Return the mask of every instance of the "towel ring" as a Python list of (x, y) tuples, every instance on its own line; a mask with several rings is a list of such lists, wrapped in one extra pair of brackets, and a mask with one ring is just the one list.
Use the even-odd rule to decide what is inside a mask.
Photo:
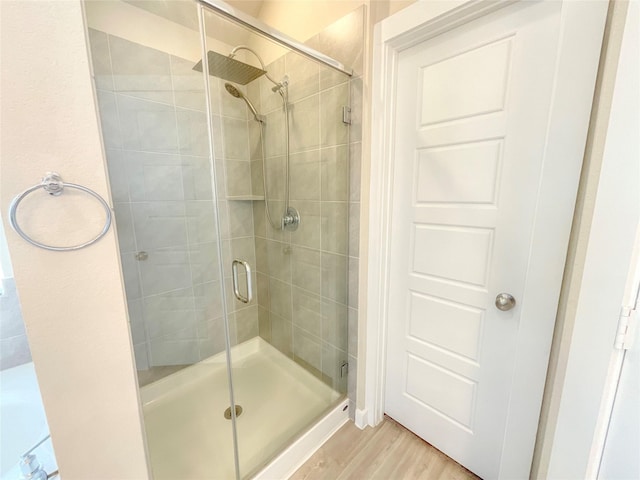
[[(43, 178), (41, 183), (29, 188), (14, 198), (10, 205), (9, 214), (10, 223), (13, 229), (25, 240), (29, 243), (37, 247), (53, 251), (72, 251), (81, 249), (90, 245), (96, 242), (106, 234), (111, 226), (112, 216), (111, 208), (101, 196), (89, 188), (76, 184), (63, 182), (61, 176), (55, 172), (48, 172)], [(106, 222), (100, 233), (94, 238), (82, 244), (66, 247), (60, 247), (43, 244), (32, 239), (22, 230), (17, 221), (17, 208), (20, 202), (28, 195), (33, 192), (42, 188), (51, 195), (58, 196), (62, 194), (65, 187), (76, 189), (80, 190), (89, 194), (98, 200), (104, 208), (106, 215)]]

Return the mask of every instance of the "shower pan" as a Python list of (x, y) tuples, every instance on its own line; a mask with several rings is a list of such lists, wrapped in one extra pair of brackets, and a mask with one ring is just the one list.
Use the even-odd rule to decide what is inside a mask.
[[(343, 109), (349, 105), (349, 72), (343, 65), (298, 43), (219, 2), (131, 2), (109, 2), (111, 25), (96, 2), (85, 2), (94, 77), (112, 196), (151, 467), (157, 479), (247, 478), (255, 474), (328, 413), (345, 403), (347, 384), (348, 157), (349, 127), (343, 120)], [(140, 31), (132, 19), (157, 26), (156, 31)]]

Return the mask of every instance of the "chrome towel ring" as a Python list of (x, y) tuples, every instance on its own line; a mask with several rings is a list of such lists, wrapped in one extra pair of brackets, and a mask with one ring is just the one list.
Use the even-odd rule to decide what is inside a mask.
[[(61, 176), (55, 172), (48, 172), (43, 178), (41, 183), (29, 188), (14, 198), (10, 205), (9, 212), (10, 223), (13, 229), (25, 240), (29, 243), (37, 247), (53, 251), (69, 251), (78, 250), (88, 246), (96, 242), (106, 234), (111, 226), (112, 216), (111, 208), (101, 196), (89, 188), (76, 184), (63, 182)], [(60, 247), (43, 244), (32, 239), (22, 230), (17, 221), (17, 208), (20, 202), (28, 195), (33, 192), (42, 188), (51, 195), (58, 196), (62, 194), (65, 187), (77, 189), (89, 194), (98, 200), (104, 208), (106, 215), (106, 220), (104, 226), (99, 234), (94, 238), (84, 243), (77, 245), (65, 247)]]

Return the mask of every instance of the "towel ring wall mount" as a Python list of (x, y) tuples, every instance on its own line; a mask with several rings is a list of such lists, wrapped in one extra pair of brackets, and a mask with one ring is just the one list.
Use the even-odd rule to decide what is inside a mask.
[[(29, 243), (37, 247), (52, 251), (71, 251), (78, 250), (93, 244), (103, 237), (108, 231), (111, 225), (112, 217), (111, 209), (107, 202), (96, 192), (82, 185), (64, 182), (59, 174), (55, 172), (47, 172), (40, 183), (29, 188), (14, 198), (10, 204), (9, 213), (9, 218), (12, 228), (25, 240)], [(47, 245), (34, 240), (25, 233), (20, 226), (17, 220), (17, 210), (18, 206), (23, 199), (34, 191), (42, 189), (54, 197), (63, 194), (64, 188), (70, 188), (80, 190), (92, 196), (99, 201), (105, 211), (106, 219), (104, 226), (98, 235), (92, 239), (84, 243), (72, 246), (62, 247)]]

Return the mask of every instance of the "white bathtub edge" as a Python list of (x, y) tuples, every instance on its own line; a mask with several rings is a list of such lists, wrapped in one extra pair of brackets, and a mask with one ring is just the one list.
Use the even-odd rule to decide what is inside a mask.
[(344, 399), (336, 407), (291, 445), (277, 456), (273, 461), (254, 476), (252, 480), (282, 480), (287, 479), (294, 473), (335, 433), (349, 420), (348, 413), (348, 408), (349, 403), (348, 399)]

